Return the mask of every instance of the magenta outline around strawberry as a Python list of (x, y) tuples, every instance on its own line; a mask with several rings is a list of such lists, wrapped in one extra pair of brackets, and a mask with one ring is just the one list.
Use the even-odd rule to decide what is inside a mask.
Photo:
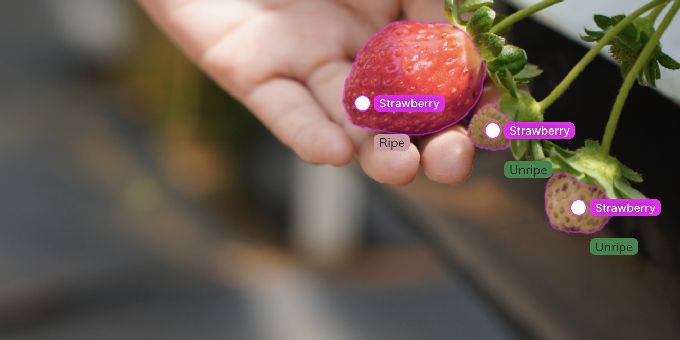
[[(492, 151), (501, 151), (506, 150), (510, 148), (510, 142), (508, 139), (508, 145), (503, 147), (497, 148), (486, 147), (475, 142), (472, 136), (471, 129), (473, 124), (472, 120), (474, 120), (478, 113), (488, 107), (493, 106), (497, 109), (499, 113), (507, 118), (507, 122), (512, 121), (511, 117), (503, 112), (500, 108), (498, 101), (495, 101), (482, 106), (478, 109), (472, 117), (467, 129), (468, 133), (468, 137), (473, 144), (478, 148), (485, 150)], [(502, 134), (504, 129), (505, 123), (499, 124), (501, 133)]]
[[(548, 187), (553, 179), (562, 176), (566, 176), (570, 177), (576, 181), (581, 185), (585, 186), (589, 189), (594, 189), (603, 195), (603, 197), (608, 198), (603, 189), (596, 185), (591, 185), (576, 178), (568, 173), (564, 172), (558, 172), (552, 174), (551, 178), (546, 181), (544, 193), (544, 208), (550, 224), (551, 228), (557, 231), (566, 233), (579, 234), (592, 234), (596, 233), (600, 231), (608, 224), (612, 217), (607, 217), (605, 221), (597, 228), (590, 231), (579, 230), (565, 229), (557, 227), (549, 213), (548, 208)], [(586, 202), (585, 201), (587, 209), (585, 214), (589, 214), (590, 208), (590, 201)]]
[[(347, 82), (350, 76), (346, 77), (343, 87), (343, 107), (346, 119), (354, 126), (371, 132), (397, 134), (405, 134), (411, 136), (421, 136), (430, 135), (442, 131), (455, 125), (468, 116), (471, 111), (475, 108), (482, 95), (485, 82), (487, 78), (487, 69), (486, 64), (471, 36), (463, 29), (448, 22), (423, 22), (407, 20), (398, 20), (389, 23), (381, 29), (373, 34), (367, 41), (368, 42), (372, 40), (378, 35), (395, 23), (437, 24), (446, 24), (462, 32), (469, 41), (474, 47), (474, 51), (482, 62), (481, 65), (482, 75), (477, 95), (470, 107), (460, 118), (447, 125), (430, 132), (420, 133), (406, 133), (372, 128), (363, 126), (356, 124), (352, 121), (351, 116), (347, 108), (351, 103), (348, 104), (344, 102), (344, 93), (346, 93)], [(359, 50), (356, 55), (355, 60), (360, 56), (367, 44), (365, 44)], [(355, 62), (353, 61), (350, 73), (351, 75), (355, 70)], [(386, 94), (376, 94), (379, 95), (388, 95)], [(370, 105), (374, 105), (373, 101)], [(372, 100), (375, 98), (368, 98)]]

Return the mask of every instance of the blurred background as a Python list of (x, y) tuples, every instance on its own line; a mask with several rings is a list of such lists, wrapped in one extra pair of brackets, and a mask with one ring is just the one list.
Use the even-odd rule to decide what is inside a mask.
[[(0, 1), (0, 339), (332, 339), (680, 339), (680, 234), (678, 230), (676, 169), (671, 166), (680, 111), (676, 89), (680, 76), (667, 73), (662, 93), (636, 86), (623, 115), (613, 148), (623, 161), (646, 176), (641, 191), (664, 202), (662, 217), (614, 219), (597, 237), (637, 237), (641, 254), (628, 257), (591, 257), (588, 236), (557, 233), (549, 227), (543, 211), (543, 181), (504, 179), (501, 168), (510, 153), (478, 152), (473, 175), (467, 183), (450, 188), (420, 178), (405, 188), (382, 187), (365, 178), (354, 165), (343, 169), (305, 165), (279, 143), (243, 107), (209, 81), (160, 34), (134, 2), (110, 0)], [(531, 88), (538, 98), (545, 96), (587, 50), (568, 32), (573, 22), (558, 20), (559, 10), (537, 22), (529, 20), (516, 25), (511, 39), (546, 71)], [(599, 58), (552, 109), (554, 120), (572, 120), (579, 128), (577, 138), (566, 145), (574, 148), (586, 138), (599, 138), (620, 82), (619, 69), (605, 58)], [(509, 12), (526, 0), (498, 6)], [(678, 59), (676, 39), (667, 52)]]

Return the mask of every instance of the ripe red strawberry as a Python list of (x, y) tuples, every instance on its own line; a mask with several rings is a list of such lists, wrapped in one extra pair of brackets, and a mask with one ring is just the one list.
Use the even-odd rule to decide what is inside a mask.
[[(454, 124), (466, 116), (481, 95), (486, 69), (482, 59), (469, 36), (462, 30), (448, 23), (424, 23), (399, 21), (391, 23), (372, 37), (358, 54), (345, 84), (344, 105), (352, 124), (373, 130), (414, 135), (433, 133)], [(363, 113), (354, 107), (355, 99), (360, 96), (366, 96), (372, 100), (376, 95), (443, 95), (446, 101), (444, 112), (410, 112), (406, 113), (376, 112), (372, 106)]]
[[(611, 218), (607, 216), (593, 216), (589, 214), (589, 203), (594, 199), (603, 199), (607, 198), (605, 192), (599, 187), (589, 185), (581, 181), (566, 173), (556, 173), (547, 181), (545, 192), (545, 209), (551, 225), (554, 229), (564, 232), (590, 234), (601, 230)], [(581, 200), (585, 203), (586, 211), (582, 215), (578, 216), (573, 213), (571, 209), (572, 203), (576, 200)]]
[[(478, 147), (483, 149), (495, 151), (508, 149), (511, 145), (509, 140), (504, 137), (503, 130), (506, 123), (511, 120), (509, 117), (500, 110), (497, 103), (492, 103), (479, 108), (471, 119), (468, 129), (468, 134), (473, 143)], [(487, 125), (491, 123), (496, 123), (499, 127), (499, 135), (495, 138), (490, 138), (486, 132)]]

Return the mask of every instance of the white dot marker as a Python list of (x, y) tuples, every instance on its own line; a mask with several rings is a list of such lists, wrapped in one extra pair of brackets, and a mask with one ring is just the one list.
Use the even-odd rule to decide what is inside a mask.
[(580, 200), (574, 200), (571, 205), (571, 209), (572, 213), (578, 216), (582, 215), (585, 213), (586, 209), (586, 205), (584, 201)]
[(492, 139), (493, 139), (497, 138), (500, 134), (500, 126), (496, 123), (489, 123), (485, 128), (485, 132), (488, 137)]
[(365, 111), (370, 107), (371, 103), (369, 98), (365, 96), (360, 96), (355, 99), (355, 107), (360, 111)]

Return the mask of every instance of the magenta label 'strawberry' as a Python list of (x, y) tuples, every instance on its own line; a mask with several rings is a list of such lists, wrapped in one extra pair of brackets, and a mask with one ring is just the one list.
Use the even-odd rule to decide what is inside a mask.
[(440, 95), (377, 95), (374, 100), (375, 110), (378, 112), (440, 112), (444, 111), (445, 103), (445, 97)]
[(661, 212), (661, 202), (656, 199), (595, 199), (590, 202), (590, 214), (596, 216), (658, 216)]
[(508, 122), (504, 128), (504, 136), (508, 139), (572, 139), (575, 135), (575, 127), (573, 123), (569, 122)]

